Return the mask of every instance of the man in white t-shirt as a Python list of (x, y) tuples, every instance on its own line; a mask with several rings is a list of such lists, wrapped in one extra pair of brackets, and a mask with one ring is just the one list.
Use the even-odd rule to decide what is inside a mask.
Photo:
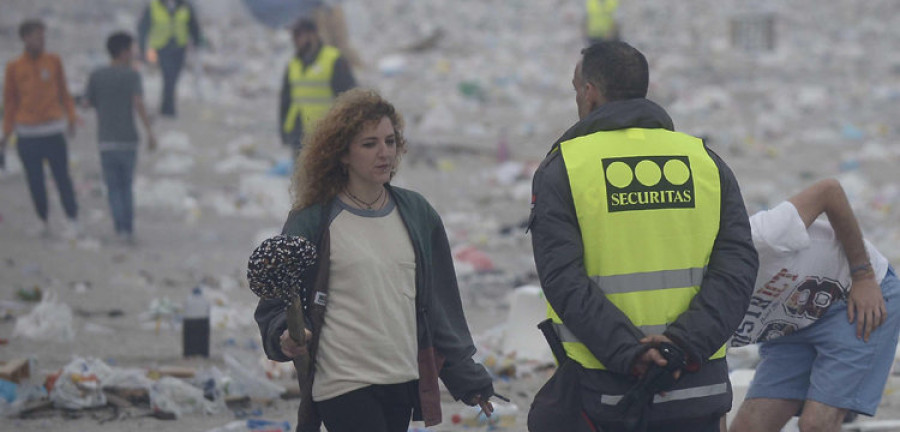
[[(818, 182), (770, 210), (758, 212), (750, 218), (753, 241), (759, 253), (760, 266), (750, 307), (731, 340), (732, 347), (759, 342), (761, 360), (746, 397), (730, 427), (731, 432), (762, 431), (779, 431), (790, 418), (802, 409), (799, 423), (801, 431), (838, 431), (847, 412), (856, 412), (872, 416), (878, 407), (894, 357), (900, 328), (900, 282), (885, 257), (863, 238), (852, 209), (839, 182), (831, 179)], [(816, 220), (824, 212), (828, 220)]]

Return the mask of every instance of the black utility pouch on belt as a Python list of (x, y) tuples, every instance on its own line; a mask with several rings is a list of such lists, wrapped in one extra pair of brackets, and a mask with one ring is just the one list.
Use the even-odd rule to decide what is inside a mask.
[(548, 319), (537, 325), (547, 340), (559, 366), (553, 375), (536, 394), (529, 412), (527, 425), (530, 432), (603, 432), (596, 428), (590, 426), (587, 418), (582, 409), (581, 383), (583, 370), (579, 363), (570, 359), (566, 354), (561, 340), (555, 330), (552, 320)]

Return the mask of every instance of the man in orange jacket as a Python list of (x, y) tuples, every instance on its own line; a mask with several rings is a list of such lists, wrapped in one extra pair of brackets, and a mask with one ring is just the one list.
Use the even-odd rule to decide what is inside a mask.
[(66, 139), (64, 133), (74, 134), (76, 124), (80, 121), (75, 111), (74, 102), (68, 91), (62, 63), (58, 55), (45, 52), (45, 24), (38, 20), (26, 20), (19, 26), (19, 33), (26, 51), (18, 58), (7, 64), (3, 91), (4, 111), (2, 129), (3, 135), (0, 139), (0, 154), (4, 151), (9, 139), (14, 133), (17, 137), (17, 149), (25, 172), (34, 206), (41, 221), (41, 235), (49, 235), (47, 195), (43, 168), (45, 159), (54, 177), (68, 221), (66, 235), (74, 237), (80, 233), (77, 221), (77, 204), (73, 186), (68, 169), (68, 156)]

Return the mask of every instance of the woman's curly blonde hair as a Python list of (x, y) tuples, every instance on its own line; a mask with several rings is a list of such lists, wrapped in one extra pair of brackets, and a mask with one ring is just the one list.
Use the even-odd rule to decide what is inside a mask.
[(406, 143), (402, 133), (404, 123), (401, 115), (395, 110), (394, 106), (374, 90), (355, 88), (338, 95), (327, 114), (319, 120), (313, 133), (305, 137), (301, 153), (298, 157), (292, 183), (295, 198), (293, 206), (297, 210), (314, 204), (328, 202), (345, 188), (348, 180), (348, 174), (341, 161), (342, 157), (348, 153), (351, 142), (366, 126), (377, 123), (387, 116), (393, 125), (397, 149), (392, 176), (396, 172), (402, 155), (406, 149)]

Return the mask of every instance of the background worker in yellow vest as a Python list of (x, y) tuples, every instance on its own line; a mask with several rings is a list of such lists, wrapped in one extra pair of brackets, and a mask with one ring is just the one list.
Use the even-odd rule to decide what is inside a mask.
[(619, 40), (619, 24), (616, 18), (616, 14), (619, 4), (619, 0), (586, 0), (585, 9), (584, 33), (589, 45), (604, 41)]
[(646, 409), (638, 418), (649, 431), (718, 431), (720, 416), (731, 408), (731, 390), (723, 348), (748, 306), (758, 266), (747, 215), (737, 181), (728, 166), (699, 139), (676, 131), (665, 109), (646, 99), (649, 79), (648, 63), (640, 52), (622, 41), (596, 43), (583, 51), (572, 78), (580, 120), (556, 142), (534, 176), (530, 228), (536, 265), (555, 333), (561, 341), (560, 368), (536, 396), (529, 414), (530, 432), (595, 430), (612, 431), (637, 430), (625, 427), (630, 417), (618, 404), (646, 376), (667, 365), (666, 353), (683, 352), (685, 361), (673, 364), (674, 385), (662, 395), (647, 392)]
[(283, 144), (291, 146), (294, 151), (294, 159), (298, 156), (304, 135), (310, 134), (318, 121), (328, 110), (337, 95), (356, 86), (356, 82), (348, 62), (337, 48), (322, 43), (315, 22), (305, 18), (299, 20), (291, 29), (292, 37), (297, 52), (286, 68), (281, 89), (279, 109), (279, 126)]
[(151, 0), (145, 10), (139, 23), (138, 30), (139, 47), (141, 51), (141, 58), (147, 59), (148, 48), (154, 50), (163, 78), (163, 86), (160, 109), (160, 114), (167, 117), (176, 117), (176, 91), (178, 78), (185, 62), (186, 53), (189, 46), (199, 46), (202, 39), (196, 13), (192, 5), (184, 0)]

